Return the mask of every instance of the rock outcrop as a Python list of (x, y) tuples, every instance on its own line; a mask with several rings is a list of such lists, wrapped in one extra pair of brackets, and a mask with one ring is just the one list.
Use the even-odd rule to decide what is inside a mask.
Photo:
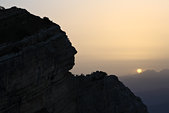
[(126, 87), (120, 82), (116, 76), (112, 75), (108, 76), (106, 73), (97, 71), (90, 75), (82, 76), (75, 76), (68, 71), (73, 68), (74, 64), (74, 56), (77, 52), (70, 42), (68, 38), (65, 33), (61, 30), (59, 26), (51, 21), (46, 17), (42, 19), (42, 18), (35, 16), (31, 14), (27, 11), (19, 8), (14, 7), (9, 9), (0, 10), (0, 80), (0, 113), (148, 113), (146, 106), (142, 103), (141, 99), (137, 97)]

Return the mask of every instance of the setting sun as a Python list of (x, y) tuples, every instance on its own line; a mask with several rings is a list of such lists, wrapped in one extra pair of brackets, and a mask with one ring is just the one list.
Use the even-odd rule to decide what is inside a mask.
[(139, 74), (143, 72), (142, 69), (138, 68), (140, 69), (137, 69), (137, 73), (139, 73)]

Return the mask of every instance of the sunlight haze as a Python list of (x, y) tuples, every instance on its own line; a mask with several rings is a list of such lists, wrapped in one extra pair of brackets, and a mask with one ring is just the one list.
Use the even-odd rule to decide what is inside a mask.
[(150, 69), (160, 70), (169, 67), (169, 11), (169, 0), (102, 0), (49, 0), (0, 0), (0, 5), (8, 8), (14, 6), (20, 7), (26, 9), (32, 13), (38, 15), (42, 17), (47, 16), (53, 21), (61, 26), (62, 30), (66, 32), (72, 44), (78, 51), (75, 61), (76, 64), (72, 70), (72, 72), (76, 74), (85, 73), (89, 73), (93, 71), (100, 70), (106, 71), (110, 74), (116, 74), (120, 76), (123, 75), (136, 73), (136, 69), (140, 67), (145, 70)]

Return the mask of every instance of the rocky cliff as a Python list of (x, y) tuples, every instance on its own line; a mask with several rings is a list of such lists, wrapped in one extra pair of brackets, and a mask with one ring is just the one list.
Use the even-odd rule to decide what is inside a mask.
[(73, 68), (74, 64), (74, 56), (76, 52), (75, 48), (73, 47), (65, 33), (61, 30), (59, 26), (51, 21), (47, 17), (41, 18), (31, 14), (27, 11), (19, 8), (14, 7), (9, 9), (1, 9), (0, 12), (0, 78), (0, 113), (148, 113), (146, 107), (139, 98), (134, 95), (131, 91), (120, 82), (116, 76), (112, 75), (108, 76), (106, 73), (98, 71), (86, 76), (81, 75), (79, 76), (75, 76), (68, 71)]

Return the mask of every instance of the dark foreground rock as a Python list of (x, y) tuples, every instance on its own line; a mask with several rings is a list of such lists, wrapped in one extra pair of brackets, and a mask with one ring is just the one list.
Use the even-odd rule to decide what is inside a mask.
[(42, 18), (33, 15), (25, 10), (14, 7), (13, 8), (0, 10), (0, 113), (148, 113), (146, 106), (142, 103), (141, 99), (137, 97), (126, 87), (120, 82), (116, 76), (112, 75), (108, 76), (106, 73), (98, 71), (86, 76), (81, 75), (79, 76), (75, 76), (68, 71), (73, 68), (74, 64), (74, 55), (76, 54), (76, 50), (71, 44), (65, 33), (60, 28), (58, 25), (52, 22), (47, 18), (40, 19)]

